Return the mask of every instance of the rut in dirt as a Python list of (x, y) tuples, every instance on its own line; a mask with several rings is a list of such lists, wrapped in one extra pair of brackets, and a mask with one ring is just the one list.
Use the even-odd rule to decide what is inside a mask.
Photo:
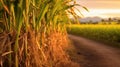
[[(73, 43), (77, 51), (76, 52), (78, 56), (78, 57), (76, 58), (80, 60), (74, 60), (73, 58), (73, 60), (81, 65), (80, 67), (120, 67), (120, 49), (108, 46), (105, 44), (104, 44), (91, 40), (85, 38), (72, 35), (68, 35), (68, 36)], [(80, 57), (83, 56), (83, 58)]]

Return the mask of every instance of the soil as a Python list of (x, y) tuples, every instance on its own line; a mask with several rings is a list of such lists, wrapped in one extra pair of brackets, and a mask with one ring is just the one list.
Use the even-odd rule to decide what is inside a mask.
[(120, 50), (119, 48), (115, 48), (102, 43), (101, 43), (91, 40), (85, 38), (72, 35), (68, 35), (69, 39), (72, 41), (73, 45), (75, 48), (75, 50), (70, 50), (73, 51), (70, 55), (71, 55), (70, 58), (71, 56), (71, 60), (80, 64), (80, 67), (120, 67)]

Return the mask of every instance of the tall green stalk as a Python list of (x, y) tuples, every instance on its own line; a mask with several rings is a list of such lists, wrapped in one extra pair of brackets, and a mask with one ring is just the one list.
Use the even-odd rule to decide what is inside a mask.
[[(0, 4), (2, 5), (2, 9), (5, 15), (5, 23), (2, 23), (5, 25), (5, 29), (4, 32), (8, 32), (9, 33), (11, 37), (10, 37), (12, 41), (12, 45), (9, 46), (9, 51), (14, 51), (14, 53), (9, 54), (9, 67), (13, 66), (14, 65), (14, 67), (18, 67), (22, 64), (19, 63), (23, 63), (19, 60), (21, 59), (20, 53), (20, 49), (22, 53), (22, 59), (24, 60), (28, 59), (28, 53), (30, 53), (30, 49), (27, 47), (31, 47), (30, 43), (28, 41), (33, 39), (31, 38), (30, 40), (30, 36), (36, 39), (38, 39), (39, 42), (37, 42), (39, 48), (42, 49), (45, 44), (45, 43), (47, 39), (48, 34), (51, 34), (51, 32), (61, 32), (61, 30), (64, 34), (65, 30), (65, 25), (69, 20), (69, 15), (70, 13), (74, 15), (74, 11), (73, 8), (75, 5), (75, 3), (71, 3), (75, 1), (71, 0), (0, 0)], [(32, 46), (36, 46), (36, 42), (35, 41), (33, 45), (32, 43)], [(41, 49), (41, 53), (43, 54), (44, 53)], [(21, 45), (24, 45), (24, 47), (21, 47)], [(25, 44), (20, 44), (23, 42)], [(14, 64), (12, 65), (12, 62), (16, 64)], [(22, 41), (22, 39), (24, 40), (26, 41)], [(28, 61), (31, 62), (32, 64), (32, 61)], [(38, 35), (39, 37), (39, 38), (37, 37)], [(21, 49), (24, 48), (24, 50)], [(26, 65), (25, 62), (24, 65)], [(32, 53), (31, 55), (33, 56)], [(1, 9), (1, 5), (0, 7)], [(32, 31), (32, 35), (31, 33)], [(45, 59), (45, 56), (44, 57)], [(12, 61), (13, 60), (15, 61)]]

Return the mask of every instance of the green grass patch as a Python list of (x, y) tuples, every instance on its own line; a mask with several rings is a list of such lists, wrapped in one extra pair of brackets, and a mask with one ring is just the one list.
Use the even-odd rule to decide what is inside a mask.
[(120, 25), (69, 25), (67, 31), (68, 29), (68, 33), (71, 34), (80, 36), (84, 37), (98, 41), (109, 44), (113, 46), (120, 47)]

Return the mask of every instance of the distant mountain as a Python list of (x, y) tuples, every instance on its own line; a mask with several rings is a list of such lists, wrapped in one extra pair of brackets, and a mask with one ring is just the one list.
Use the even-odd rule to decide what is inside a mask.
[[(84, 18), (79, 18), (80, 23), (93, 22), (93, 23), (100, 22), (103, 20), (106, 22), (108, 22), (110, 18), (109, 17), (107, 18), (95, 17), (86, 17)], [(120, 17), (112, 17), (111, 19), (112, 21), (116, 21), (120, 20)], [(73, 21), (76, 19), (73, 18), (69, 18)]]
[(79, 21), (82, 22), (91, 22), (89, 21), (94, 22), (99, 22), (103, 19), (99, 17), (86, 17), (84, 18), (80, 18)]

